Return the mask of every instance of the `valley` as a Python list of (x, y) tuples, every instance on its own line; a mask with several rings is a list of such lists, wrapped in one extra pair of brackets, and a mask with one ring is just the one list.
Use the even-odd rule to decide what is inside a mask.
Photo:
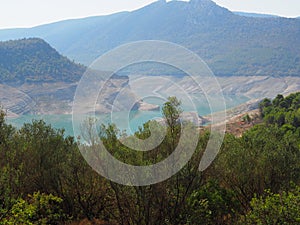
[[(190, 2), (174, 1), (158, 1), (140, 9), (129, 12), (125, 12), (104, 16), (62, 21), (30, 28), (0, 30), (0, 81), (1, 89), (0, 102), (7, 111), (9, 117), (31, 114), (32, 115), (71, 114), (72, 103), (79, 80), (89, 64), (100, 55), (120, 45), (133, 41), (149, 39), (169, 41), (179, 44), (195, 52), (206, 62), (216, 76), (221, 86), (224, 96), (234, 96), (245, 101), (237, 101), (233, 106), (243, 103), (250, 99), (262, 99), (266, 97), (273, 98), (279, 93), (288, 94), (300, 90), (299, 79), (299, 51), (300, 21), (296, 19), (290, 19), (265, 15), (247, 14), (238, 12), (231, 12), (209, 0), (191, 0)], [(108, 113), (117, 95), (125, 85), (129, 94), (127, 100), (119, 107), (118, 111), (128, 110), (127, 103), (136, 98), (137, 107), (143, 110), (153, 109), (162, 103), (150, 105), (138, 103), (143, 90), (150, 85), (141, 81), (136, 85), (132, 84), (133, 77), (139, 76), (139, 69), (147, 71), (150, 67), (141, 67), (131, 71), (120, 78), (114, 77), (107, 85), (105, 100), (100, 98), (96, 106), (98, 112)], [(188, 94), (204, 95), (202, 91), (185, 76), (179, 76), (173, 72), (166, 79), (172, 80), (186, 90)], [(176, 87), (167, 82), (159, 85), (165, 92), (165, 100), (168, 94), (176, 93)], [(204, 79), (202, 83), (211, 90), (207, 94), (213, 95), (215, 91)], [(164, 70), (159, 70), (155, 76), (164, 78)], [(205, 111), (198, 114), (205, 115), (210, 111)], [(151, 72), (145, 76), (152, 76)]]
[[(300, 220), (300, 18), (284, 18), (265, 11), (261, 14), (230, 10), (210, 0), (163, 0), (153, 1), (141, 8), (106, 15), (70, 18), (66, 12), (75, 12), (77, 6), (80, 12), (89, 7), (96, 10), (117, 4), (118, 0), (86, 2), (82, 1), (28, 1), (22, 2), (6, 1), (1, 6), (2, 17), (8, 10), (10, 20), (17, 19), (25, 21), (33, 16), (52, 15), (63, 12), (65, 20), (26, 28), (0, 29), (0, 224), (107, 225), (262, 225), (297, 225)], [(252, 0), (253, 4), (278, 7), (284, 9), (293, 7), (288, 0), (281, 3)], [(130, 5), (134, 2), (120, 0), (119, 4)], [(15, 3), (9, 12), (8, 4)]]

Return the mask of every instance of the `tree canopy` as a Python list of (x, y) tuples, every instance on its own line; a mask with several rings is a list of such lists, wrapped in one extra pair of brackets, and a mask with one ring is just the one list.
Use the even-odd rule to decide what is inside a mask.
[[(66, 224), (80, 220), (96, 221), (100, 224), (228, 224), (299, 224), (300, 200), (299, 190), (300, 184), (300, 139), (299, 126), (295, 119), (285, 119), (296, 116), (299, 107), (299, 93), (285, 97), (279, 96), (273, 100), (263, 100), (260, 106), (265, 123), (257, 125), (239, 137), (227, 134), (218, 157), (206, 171), (198, 172), (199, 163), (210, 136), (209, 131), (199, 132), (199, 140), (197, 148), (191, 159), (180, 172), (163, 182), (151, 185), (138, 187), (121, 185), (107, 180), (92, 170), (83, 158), (78, 148), (82, 143), (76, 142), (73, 137), (65, 137), (63, 130), (57, 130), (41, 121), (25, 124), (19, 130), (6, 123), (4, 112), (0, 113), (0, 224)], [(160, 145), (148, 152), (136, 152), (123, 145), (120, 139), (126, 137), (113, 125), (105, 126), (92, 119), (90, 124), (96, 123), (99, 131), (93, 143), (83, 146), (86, 151), (92, 150), (100, 139), (113, 156), (126, 163), (134, 165), (149, 165), (160, 161), (169, 156), (173, 147), (177, 145), (180, 134), (180, 125), (177, 115), (181, 112), (180, 101), (171, 96), (164, 106), (163, 111), (167, 122), (163, 125), (155, 122), (155, 126), (167, 126), (167, 135)], [(150, 121), (142, 126), (133, 136), (142, 139), (149, 138)], [(284, 120), (277, 121), (277, 113), (283, 115)], [(274, 120), (270, 120), (270, 115), (274, 115)]]
[(23, 39), (12, 41), (0, 42), (0, 83), (7, 82), (21, 83), (28, 82), (47, 82), (60, 81), (71, 82), (78, 81), (81, 77), (85, 70), (85, 67), (71, 61), (67, 58), (61, 55), (47, 43), (43, 40), (38, 38), (29, 38), (27, 39)]

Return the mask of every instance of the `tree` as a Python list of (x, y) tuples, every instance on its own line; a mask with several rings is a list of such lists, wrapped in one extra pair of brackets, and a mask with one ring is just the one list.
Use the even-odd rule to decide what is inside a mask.
[(275, 193), (280, 191), (289, 189), (291, 181), (298, 183), (300, 182), (300, 168), (299, 133), (290, 131), (284, 132), (282, 129), (275, 125), (266, 126), (262, 124), (254, 127), (250, 130), (244, 133), (242, 137), (238, 138), (231, 135), (226, 135), (221, 151), (217, 159), (213, 165), (214, 170), (212, 175), (216, 174), (219, 180), (235, 192), (245, 212), (250, 208), (250, 202), (255, 194), (259, 196), (263, 195), (265, 189), (270, 189)]
[(16, 129), (6, 123), (5, 118), (5, 113), (0, 106), (0, 219), (4, 217), (11, 208), (14, 203), (16, 198), (20, 197), (21, 194), (19, 190), (20, 185), (20, 181), (19, 181), (22, 169), (20, 165), (15, 163), (15, 158), (18, 157), (18, 151), (14, 147), (15, 143), (14, 139), (16, 134)]
[(178, 135), (180, 134), (180, 129), (179, 118), (182, 111), (181, 106), (180, 108), (181, 102), (175, 97), (169, 97), (167, 102), (164, 105), (162, 109), (163, 114), (167, 125), (168, 130), (169, 130), (167, 138), (169, 138), (170, 142), (169, 144), (170, 146), (170, 154), (173, 150), (174, 151), (176, 144), (176, 139), (178, 139)]
[[(188, 207), (186, 203), (189, 196), (202, 185), (202, 175), (198, 170), (201, 154), (206, 145), (209, 135), (205, 134), (200, 140), (195, 154), (187, 165), (178, 173), (166, 181), (156, 184), (147, 186), (139, 187), (124, 186), (110, 182), (110, 186), (114, 193), (115, 201), (116, 218), (120, 224), (183, 224), (187, 223)], [(179, 139), (181, 125), (179, 119), (181, 112), (180, 103), (175, 97), (171, 97), (164, 105), (163, 112), (166, 122), (165, 126), (167, 134), (161, 144), (150, 151), (146, 152), (135, 151), (124, 146), (119, 142), (118, 137), (124, 138), (113, 125), (106, 126), (102, 126), (100, 134), (103, 143), (111, 154), (123, 162), (135, 165), (146, 165), (156, 163), (166, 158), (174, 149)], [(161, 125), (153, 121), (147, 123), (135, 133), (135, 137), (142, 139), (146, 139), (150, 136), (157, 134), (150, 134), (150, 125), (152, 127), (151, 131), (158, 129), (162, 129)], [(190, 140), (184, 140), (187, 142)]]
[[(23, 172), (21, 181), (22, 183), (22, 192), (25, 194), (30, 194), (39, 191), (43, 193), (52, 193), (59, 196), (61, 194), (62, 186), (62, 175), (64, 171), (67, 157), (74, 145), (73, 139), (69, 137), (64, 138), (64, 130), (57, 130), (52, 128), (51, 125), (47, 125), (44, 121), (34, 121), (30, 124), (24, 124), (22, 128), (18, 132), (15, 140), (18, 144), (17, 148), (21, 155), (19, 156), (23, 160), (18, 163), (22, 164)], [(18, 157), (14, 160), (20, 160)]]
[(51, 224), (55, 225), (60, 223), (66, 220), (66, 218), (63, 212), (61, 207), (62, 199), (52, 195), (52, 194), (48, 195), (37, 192), (32, 195), (28, 195), (26, 200), (22, 199), (18, 199), (11, 209), (4, 218), (0, 218), (0, 223), (4, 225), (24, 225), (22, 224), (31, 225), (37, 224), (42, 225)]
[(246, 216), (241, 218), (240, 224), (259, 225), (285, 225), (283, 224), (290, 225), (288, 224), (295, 225), (300, 224), (300, 187), (296, 187), (294, 190), (286, 192), (284, 191), (279, 194), (275, 194), (268, 190), (265, 192), (266, 196), (256, 197), (252, 199), (250, 204), (252, 209)]
[(217, 225), (226, 224), (232, 224), (235, 218), (237, 213), (235, 209), (239, 208), (239, 205), (232, 190), (221, 187), (219, 183), (215, 180), (209, 180), (208, 182), (197, 190), (194, 191), (188, 198), (187, 202), (189, 209), (188, 224), (196, 224), (202, 225), (212, 224)]
[(299, 111), (300, 105), (300, 93), (294, 93), (284, 98), (282, 95), (278, 95), (272, 102), (268, 99), (263, 100), (260, 104), (260, 110), (264, 119), (264, 121), (268, 124), (276, 124), (280, 127), (281, 127), (287, 124), (291, 125), (297, 128), (300, 126), (300, 115)]
[(164, 105), (162, 110), (168, 126), (171, 128), (173, 128), (178, 122), (178, 120), (182, 111), (181, 106), (180, 108), (181, 102), (175, 97), (169, 97), (168, 100)]

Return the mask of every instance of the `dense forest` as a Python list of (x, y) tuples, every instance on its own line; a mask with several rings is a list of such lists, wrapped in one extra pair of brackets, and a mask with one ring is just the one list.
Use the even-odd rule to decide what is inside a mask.
[[(57, 130), (41, 121), (34, 121), (17, 129), (6, 123), (4, 111), (0, 116), (0, 224), (80, 224), (103, 224), (212, 224), (262, 224), (266, 225), (285, 224), (300, 224), (300, 92), (286, 97), (279, 95), (274, 100), (266, 99), (261, 102), (260, 109), (264, 122), (255, 126), (240, 137), (227, 133), (217, 158), (205, 172), (198, 172), (198, 165), (209, 138), (209, 131), (199, 131), (199, 143), (194, 155), (187, 165), (178, 173), (166, 181), (153, 185), (138, 187), (116, 184), (100, 176), (89, 167), (79, 152), (78, 144), (73, 137), (65, 137), (63, 130)], [(168, 156), (178, 141), (181, 125), (177, 121), (181, 112), (180, 103), (174, 97), (164, 104), (163, 113), (166, 120), (167, 132), (165, 139), (157, 148), (149, 152), (133, 152), (119, 142), (120, 132), (114, 125), (99, 126), (99, 137), (113, 155), (123, 161), (135, 165), (151, 164)], [(141, 139), (149, 138), (149, 121), (134, 134)], [(83, 147), (88, 149), (97, 143)], [(89, 122), (98, 123), (90, 118)]]
[(62, 56), (47, 43), (43, 40), (38, 38), (27, 38), (29, 39), (24, 39), (2, 42), (0, 42), (0, 83), (11, 82), (15, 83), (34, 82), (51, 82), (58, 81), (71, 82), (78, 81), (81, 77), (85, 70), (85, 67), (74, 63), (67, 58)]

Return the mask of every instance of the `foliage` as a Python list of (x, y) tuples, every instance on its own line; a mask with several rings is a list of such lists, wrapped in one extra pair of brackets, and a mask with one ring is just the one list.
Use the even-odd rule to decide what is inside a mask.
[(252, 209), (245, 217), (241, 219), (241, 224), (248, 224), (255, 225), (253, 224), (262, 225), (275, 225), (294, 224), (292, 225), (300, 224), (300, 188), (299, 186), (292, 190), (287, 192), (283, 191), (283, 192), (279, 194), (275, 194), (269, 191), (269, 190), (265, 192), (266, 196), (254, 197), (251, 201), (251, 205)]
[[(202, 179), (201, 175), (198, 171), (200, 152), (202, 151), (208, 136), (204, 136), (199, 142), (199, 148), (196, 152), (190, 163), (183, 168), (178, 174), (166, 181), (158, 184), (142, 187), (127, 187), (110, 182), (110, 186), (114, 193), (117, 204), (117, 209), (116, 220), (123, 224), (183, 224), (187, 222), (188, 208), (186, 202), (189, 195), (201, 185)], [(172, 152), (178, 141), (180, 128), (179, 117), (181, 112), (180, 103), (175, 97), (171, 97), (164, 105), (163, 110), (167, 126), (167, 136), (160, 145), (148, 152), (133, 151), (123, 145), (118, 141), (118, 137), (125, 138), (113, 125), (106, 126), (101, 126), (100, 135), (102, 141), (110, 153), (120, 161), (134, 165), (147, 165), (156, 163), (169, 156)], [(163, 129), (161, 125), (154, 121), (149, 121), (139, 131), (135, 133), (135, 136), (141, 139), (145, 139), (149, 137), (150, 133), (150, 126), (152, 131)], [(90, 135), (92, 140), (95, 135)], [(126, 141), (132, 141), (130, 138)]]
[(52, 225), (58, 224), (65, 219), (61, 207), (60, 209), (62, 199), (54, 196), (52, 194), (48, 195), (37, 192), (32, 195), (29, 195), (26, 200), (22, 199), (17, 200), (15, 204), (12, 207), (6, 214), (4, 218), (2, 218), (1, 224), (6, 225), (19, 225), (17, 224), (24, 225), (22, 224), (31, 225), (37, 224), (38, 225), (54, 224)]
[(231, 218), (234, 217), (237, 212), (234, 210), (239, 208), (238, 203), (233, 192), (221, 186), (215, 181), (210, 180), (206, 184), (195, 191), (190, 195), (187, 201), (189, 208), (188, 224), (209, 224), (213, 225), (222, 224), (231, 224)]
[(9, 207), (10, 208), (14, 203), (13, 197), (14, 198), (18, 196), (15, 192), (19, 184), (18, 180), (19, 176), (19, 168), (14, 168), (12, 162), (15, 156), (15, 151), (10, 151), (10, 146), (14, 141), (14, 137), (16, 130), (10, 125), (6, 124), (5, 119), (5, 113), (0, 109), (0, 159), (1, 157), (0, 166), (1, 170), (0, 175), (0, 218), (6, 211)]
[(284, 124), (277, 120), (270, 120), (271, 117), (280, 118), (279, 114), (288, 119), (288, 115), (296, 117), (300, 105), (298, 99), (299, 93), (287, 97), (279, 96), (272, 101), (268, 99), (262, 101), (260, 108), (266, 124), (255, 125), (251, 130), (244, 133), (242, 137), (238, 138), (228, 134), (225, 138), (222, 149), (210, 171), (211, 176), (217, 174), (218, 180), (234, 191), (236, 197), (242, 206), (245, 213), (251, 208), (250, 201), (255, 195), (262, 196), (265, 189), (269, 189), (274, 193), (290, 190), (290, 181), (300, 185), (300, 152), (299, 148), (300, 144), (300, 138), (299, 127), (294, 123), (284, 119)]
[(85, 68), (82, 66), (74, 63), (65, 57), (61, 56), (59, 53), (43, 40), (36, 38), (30, 38), (28, 39), (23, 39), (14, 41), (0, 42), (0, 82), (12, 82), (16, 83), (33, 82), (47, 82), (60, 81), (71, 82), (78, 81), (83, 73)]
[[(240, 137), (226, 134), (220, 153), (212, 165), (204, 173), (198, 170), (200, 161), (211, 134), (206, 130), (199, 132), (198, 145), (190, 161), (175, 175), (162, 183), (138, 187), (126, 186), (114, 183), (102, 177), (92, 170), (84, 159), (85, 153), (97, 149), (100, 140), (114, 157), (125, 163), (142, 166), (157, 163), (170, 156), (180, 139), (180, 131), (183, 126), (194, 127), (188, 123), (181, 123), (179, 116), (181, 112), (180, 102), (173, 96), (164, 104), (163, 113), (166, 121), (164, 125), (154, 121), (147, 122), (133, 136), (128, 136), (118, 130), (115, 125), (102, 126), (95, 119), (89, 119), (83, 124), (81, 141), (87, 140), (86, 144), (77, 142), (71, 137), (65, 137), (64, 130), (57, 130), (41, 121), (25, 124), (18, 130), (5, 122), (5, 113), (0, 113), (0, 224), (62, 224), (68, 221), (84, 219), (91, 221), (95, 220), (104, 221), (110, 224), (237, 224), (299, 224), (300, 146), (300, 136), (299, 127), (293, 118), (297, 118), (300, 103), (298, 93), (287, 97), (279, 96), (272, 101), (267, 99), (262, 102), (260, 106), (264, 119), (274, 116), (274, 120), (255, 126)], [(162, 131), (166, 132), (166, 137), (151, 151), (134, 151), (123, 145), (123, 141), (135, 143), (134, 137), (143, 140), (151, 137), (158, 138)], [(278, 111), (284, 118), (284, 124), (276, 119)], [(93, 126), (98, 127), (98, 134), (91, 131)], [(190, 138), (181, 141), (186, 145), (190, 144)]]
[(60, 204), (65, 214), (74, 219), (86, 217), (88, 218), (99, 217), (103, 217), (104, 205), (109, 206), (105, 202), (109, 201), (106, 181), (92, 170), (83, 159), (72, 137), (65, 137), (63, 130), (56, 130), (42, 121), (34, 121), (30, 124), (24, 124), (22, 128), (17, 131), (5, 123), (3, 112), (0, 121), (0, 134), (1, 138), (0, 151), (1, 157), (0, 172), (0, 197), (1, 201), (0, 210), (0, 218), (5, 216), (8, 211), (10, 211), (18, 199), (26, 199), (28, 195), (37, 192), (51, 194), (65, 200)]
[(227, 135), (223, 144), (224, 145), (212, 169), (211, 173), (216, 174), (223, 183), (234, 191), (240, 203), (246, 212), (250, 207), (250, 200), (255, 194), (262, 195), (265, 189), (270, 189), (274, 192), (278, 192), (282, 190), (286, 190), (290, 188), (289, 183), (292, 181), (298, 184), (300, 183), (300, 167), (299, 134), (289, 132), (285, 133), (276, 126), (269, 126), (259, 125), (244, 134), (240, 139), (230, 135)]
[(264, 119), (267, 124), (276, 124), (281, 127), (290, 129), (294, 131), (296, 131), (300, 126), (300, 93), (295, 93), (285, 97), (279, 94), (275, 99), (271, 100), (267, 99), (263, 100), (260, 104), (260, 109), (262, 113)]

